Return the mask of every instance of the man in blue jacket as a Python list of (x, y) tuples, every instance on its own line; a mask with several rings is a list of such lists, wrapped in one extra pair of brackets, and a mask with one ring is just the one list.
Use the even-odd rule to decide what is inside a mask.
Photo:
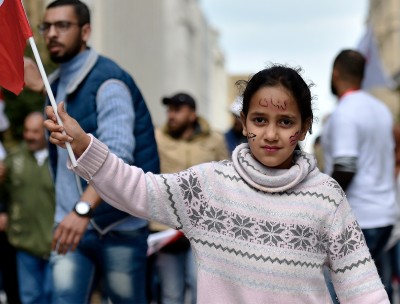
[[(148, 227), (145, 220), (135, 218), (104, 203), (92, 187), (69, 171), (66, 167), (68, 156), (63, 150), (50, 145), (50, 159), (55, 179), (56, 193), (56, 208), (55, 221), (57, 225), (54, 232), (52, 262), (54, 284), (53, 303), (88, 303), (98, 273), (102, 275), (106, 294), (113, 303), (146, 303), (145, 292), (146, 259)], [(106, 143), (111, 151), (128, 163), (137, 165), (145, 171), (159, 172), (159, 162), (151, 117), (143, 98), (132, 77), (111, 60), (100, 55), (87, 46), (91, 31), (90, 12), (85, 4), (77, 0), (57, 0), (47, 6), (40, 29), (43, 36), (52, 61), (59, 64), (59, 68), (49, 77), (57, 103), (64, 100), (69, 113), (82, 125), (84, 129)]]

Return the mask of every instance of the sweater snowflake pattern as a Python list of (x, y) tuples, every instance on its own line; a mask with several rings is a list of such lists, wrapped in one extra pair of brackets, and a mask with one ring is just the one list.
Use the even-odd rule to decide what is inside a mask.
[(202, 164), (176, 174), (153, 175), (125, 164), (110, 152), (105, 145), (92, 137), (91, 145), (78, 160), (78, 167), (73, 169), (92, 184), (105, 201), (126, 212), (148, 219), (154, 220), (183, 231), (190, 241), (196, 256), (198, 271), (198, 304), (222, 303), (330, 303), (330, 297), (324, 279), (323, 270), (325, 266), (329, 267), (337, 294), (341, 303), (390, 303), (370, 255), (360, 228), (339, 185), (335, 180), (317, 170), (314, 157), (304, 152), (296, 152), (294, 165), (290, 169), (280, 170), (267, 168), (253, 158), (247, 144), (238, 145), (232, 156), (232, 160)]

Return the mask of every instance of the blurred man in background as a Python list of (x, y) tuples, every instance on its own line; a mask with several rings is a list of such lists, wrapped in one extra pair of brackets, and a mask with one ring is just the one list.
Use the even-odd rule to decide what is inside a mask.
[(43, 113), (34, 112), (25, 117), (23, 133), (24, 142), (7, 156), (5, 160), (5, 170), (0, 175), (0, 180), (4, 180), (2, 187), (3, 198), (7, 204), (8, 208), (6, 215), (8, 215), (7, 234), (9, 241), (17, 250), (17, 266), (20, 298), (23, 303), (51, 303), (51, 272), (49, 264), (49, 259), (51, 248), (52, 232), (54, 220), (55, 198), (53, 180), (49, 169), (47, 145), (43, 123)]
[[(162, 102), (167, 108), (167, 124), (161, 129), (156, 129), (156, 137), (160, 159), (161, 173), (174, 173), (204, 162), (224, 160), (229, 157), (223, 135), (211, 130), (207, 121), (199, 116), (196, 111), (196, 103), (193, 97), (186, 93), (180, 92), (172, 96), (163, 98)], [(184, 235), (161, 249), (156, 255), (156, 266), (161, 286), (161, 303), (166, 304), (184, 304), (186, 285), (190, 291), (192, 304), (196, 304), (196, 283), (195, 262), (188, 239)], [(157, 223), (151, 223), (151, 230), (158, 231), (168, 228)]]
[(398, 216), (398, 210), (396, 201), (394, 175), (395, 171), (395, 147), (393, 135), (393, 121), (392, 114), (384, 103), (371, 95), (361, 90), (361, 84), (363, 80), (366, 60), (359, 52), (352, 50), (344, 50), (339, 53), (334, 61), (332, 73), (332, 91), (339, 99), (338, 105), (327, 121), (322, 134), (322, 144), (325, 162), (325, 172), (333, 177), (339, 184), (345, 192), (350, 205), (365, 237), (366, 243), (381, 275), (380, 259)]

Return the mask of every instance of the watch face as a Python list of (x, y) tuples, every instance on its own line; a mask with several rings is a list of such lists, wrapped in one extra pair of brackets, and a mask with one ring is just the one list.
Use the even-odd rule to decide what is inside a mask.
[(88, 203), (84, 202), (79, 202), (77, 203), (75, 208), (77, 213), (83, 215), (88, 214), (90, 210), (90, 205)]

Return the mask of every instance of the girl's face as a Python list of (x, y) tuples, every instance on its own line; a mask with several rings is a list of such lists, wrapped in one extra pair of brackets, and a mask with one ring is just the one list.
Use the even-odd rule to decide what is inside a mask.
[(287, 169), (291, 167), (293, 154), (295, 148), (298, 142), (304, 140), (309, 125), (302, 125), (301, 115), (297, 104), (289, 92), (281, 86), (265, 87), (261, 88), (252, 96), (247, 117), (246, 118), (242, 112), (241, 117), (243, 125), (243, 134), (247, 136), (251, 152), (256, 159), (267, 167), (271, 167), (279, 169)]

